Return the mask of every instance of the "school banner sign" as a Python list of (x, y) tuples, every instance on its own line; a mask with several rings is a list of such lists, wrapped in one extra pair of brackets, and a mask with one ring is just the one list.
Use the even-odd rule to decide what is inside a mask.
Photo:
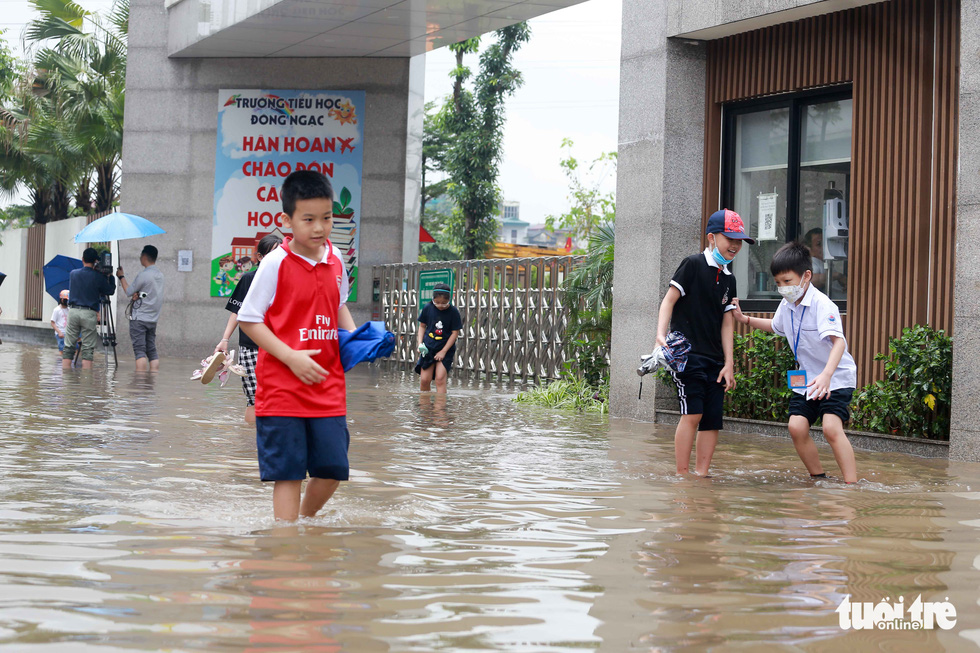
[(283, 179), (294, 170), (311, 169), (322, 172), (329, 178), (334, 189), (334, 223), (330, 239), (343, 253), (351, 287), (350, 301), (357, 300), (357, 287), (365, 93), (361, 91), (281, 90), (230, 89), (219, 91), (214, 203), (210, 279), (211, 297), (230, 296), (241, 275), (255, 265), (257, 240), (270, 233), (282, 233), (280, 189)]

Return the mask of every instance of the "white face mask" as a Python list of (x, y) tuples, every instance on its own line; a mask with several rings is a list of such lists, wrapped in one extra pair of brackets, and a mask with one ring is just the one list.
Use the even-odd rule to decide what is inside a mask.
[(802, 285), (783, 286), (777, 288), (780, 295), (790, 302), (796, 302), (804, 296), (809, 282), (804, 281)]
[(779, 294), (790, 302), (795, 302), (805, 295), (805, 286), (794, 285), (792, 286), (783, 286), (777, 288)]

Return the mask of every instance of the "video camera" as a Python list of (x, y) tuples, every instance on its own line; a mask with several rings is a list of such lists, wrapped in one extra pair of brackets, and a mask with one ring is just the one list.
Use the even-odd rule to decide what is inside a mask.
[(110, 276), (113, 272), (113, 264), (111, 251), (102, 251), (94, 266), (95, 270), (105, 275)]

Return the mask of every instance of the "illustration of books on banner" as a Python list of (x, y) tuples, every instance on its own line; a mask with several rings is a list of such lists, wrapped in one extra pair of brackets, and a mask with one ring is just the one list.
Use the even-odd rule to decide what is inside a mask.
[(344, 187), (339, 194), (338, 201), (333, 202), (333, 227), (330, 237), (331, 242), (343, 253), (348, 274), (352, 275), (356, 265), (356, 233), (357, 229), (354, 219), (354, 210), (350, 206), (352, 195), (348, 188)]

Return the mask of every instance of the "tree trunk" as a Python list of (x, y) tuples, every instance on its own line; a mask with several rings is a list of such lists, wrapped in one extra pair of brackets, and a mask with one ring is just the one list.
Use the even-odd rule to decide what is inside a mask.
[(117, 200), (117, 189), (115, 173), (115, 166), (113, 162), (102, 162), (96, 166), (96, 194), (94, 211), (101, 212), (109, 211), (112, 207), (113, 203)]

